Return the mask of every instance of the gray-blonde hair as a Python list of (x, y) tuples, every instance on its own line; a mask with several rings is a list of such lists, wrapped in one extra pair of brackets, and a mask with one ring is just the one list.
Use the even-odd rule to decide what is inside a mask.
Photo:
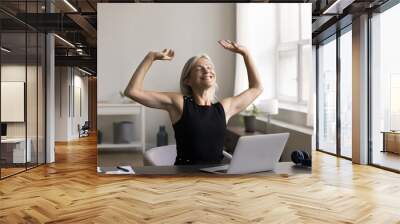
[[(180, 86), (181, 92), (183, 95), (187, 95), (192, 96), (193, 94), (192, 88), (184, 83), (184, 80), (189, 77), (191, 70), (193, 66), (200, 58), (204, 58), (208, 60), (213, 66), (214, 67), (213, 63), (211, 59), (207, 54), (203, 53), (197, 55), (190, 58), (185, 64), (182, 70), (180, 80)], [(210, 91), (209, 98), (212, 102), (215, 102), (219, 99), (216, 97), (216, 93), (218, 89), (218, 86), (216, 82), (215, 83), (213, 87), (212, 86)]]

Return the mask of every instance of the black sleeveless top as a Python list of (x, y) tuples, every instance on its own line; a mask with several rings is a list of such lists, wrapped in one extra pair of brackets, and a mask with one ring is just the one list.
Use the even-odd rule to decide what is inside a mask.
[(184, 101), (183, 112), (180, 119), (173, 125), (177, 148), (177, 155), (175, 165), (209, 164), (215, 164), (220, 163), (223, 157), (223, 149), (226, 127), (226, 122), (225, 113), (222, 105), (218, 102), (208, 106), (197, 105), (193, 97), (191, 96), (184, 96)]

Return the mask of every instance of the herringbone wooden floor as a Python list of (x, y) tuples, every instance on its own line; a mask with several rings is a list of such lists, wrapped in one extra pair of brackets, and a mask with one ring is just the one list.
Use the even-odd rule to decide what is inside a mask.
[(85, 140), (68, 144), (57, 144), (56, 163), (40, 167), (7, 179), (0, 181), (0, 223), (211, 223), (381, 223), (400, 223), (400, 175), (368, 166), (353, 165), (350, 161), (340, 159), (321, 153), (314, 153), (313, 173), (293, 176), (279, 176), (215, 177), (194, 176), (176, 177), (98, 176), (96, 172), (96, 142), (94, 138), (85, 138)]

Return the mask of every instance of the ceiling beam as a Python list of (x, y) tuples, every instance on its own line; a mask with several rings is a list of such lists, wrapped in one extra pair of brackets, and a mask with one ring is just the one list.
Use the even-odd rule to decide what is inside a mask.
[(93, 27), (83, 16), (78, 13), (70, 13), (72, 14), (67, 14), (67, 16), (83, 29), (91, 38), (97, 38), (97, 32), (96, 28)]
[(323, 14), (342, 14), (345, 8), (346, 8), (354, 2), (356, 0), (335, 0), (337, 1), (333, 1), (327, 8), (323, 10)]
[(76, 66), (87, 67), (94, 71), (96, 71), (97, 63), (97, 61), (95, 57), (87, 56), (55, 56), (55, 65), (58, 66)]

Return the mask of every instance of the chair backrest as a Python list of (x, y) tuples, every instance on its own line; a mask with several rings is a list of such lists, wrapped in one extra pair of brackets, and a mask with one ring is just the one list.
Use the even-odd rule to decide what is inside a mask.
[(82, 129), (89, 129), (90, 128), (90, 124), (89, 121), (85, 121), (85, 122), (82, 127)]
[(169, 166), (174, 165), (177, 154), (176, 149), (176, 145), (165, 145), (167, 146), (163, 146), (152, 148), (146, 151), (144, 155), (145, 159), (149, 164), (149, 165), (158, 166)]

